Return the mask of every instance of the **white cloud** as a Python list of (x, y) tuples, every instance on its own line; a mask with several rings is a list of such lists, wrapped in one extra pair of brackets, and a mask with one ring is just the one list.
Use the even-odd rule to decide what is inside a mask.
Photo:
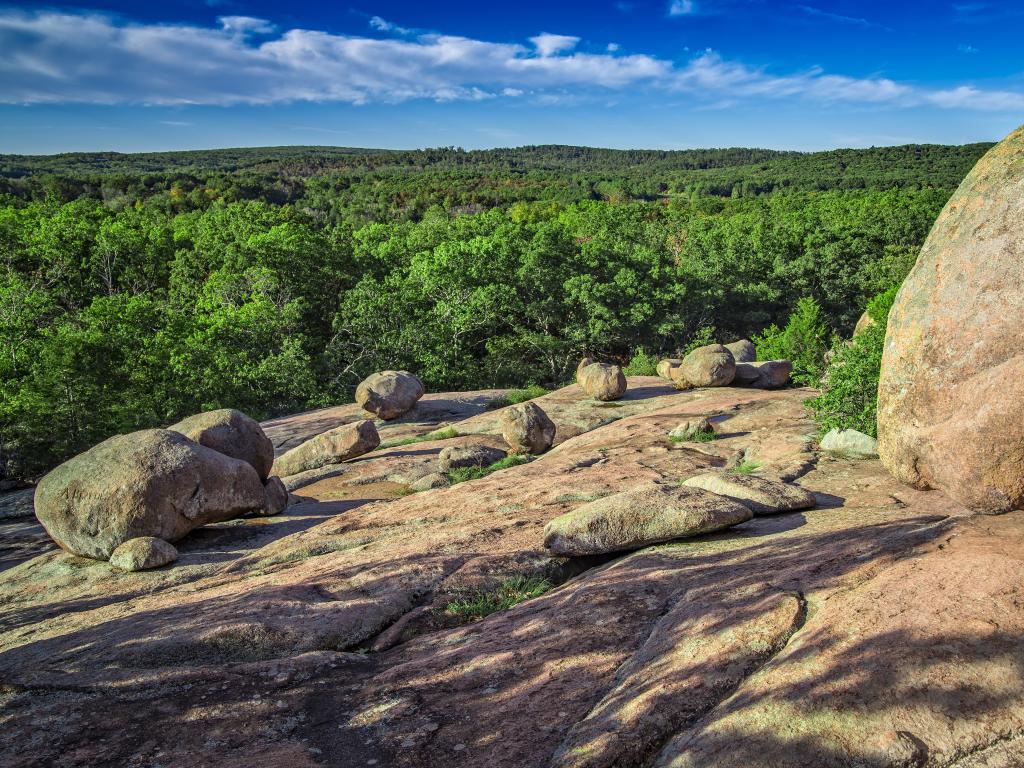
[(616, 43), (607, 43), (606, 50), (611, 53), (614, 53), (620, 50), (620, 45)]
[(671, 16), (690, 15), (696, 13), (697, 6), (694, 0), (671, 0), (669, 7), (668, 14)]
[(790, 74), (773, 74), (707, 51), (682, 64), (643, 54), (623, 55), (614, 50), (598, 53), (579, 52), (580, 37), (542, 33), (530, 39), (531, 46), (435, 34), (383, 39), (298, 29), (275, 31), (268, 21), (246, 17), (222, 17), (219, 27), (123, 23), (105, 15), (7, 10), (0, 10), (0, 103), (16, 104), (81, 102), (102, 104), (203, 105), (266, 104), (301, 101), (365, 103), (428, 99), (442, 101), (521, 97), (527, 93), (538, 104), (571, 104), (609, 92), (651, 90), (684, 93), (698, 106), (762, 99), (808, 99), (823, 103), (865, 103), (901, 107), (926, 105), (951, 109), (1014, 111), (1024, 110), (1024, 94), (1008, 91), (984, 91), (967, 83), (933, 91), (879, 76), (855, 78), (814, 69)]
[(411, 30), (388, 21), (378, 16), (372, 16), (369, 21), (369, 26), (377, 31), (386, 32), (392, 32), (401, 35), (413, 34), (415, 30)]

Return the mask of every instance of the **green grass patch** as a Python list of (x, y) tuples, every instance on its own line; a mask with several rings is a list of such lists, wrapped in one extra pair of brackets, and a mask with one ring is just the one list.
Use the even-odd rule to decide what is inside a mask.
[(493, 410), (528, 401), (546, 394), (550, 391), (545, 388), (535, 384), (530, 384), (526, 388), (511, 390), (504, 395), (495, 399), (488, 403), (487, 408)]
[(445, 615), (464, 621), (475, 621), (501, 610), (505, 610), (529, 599), (537, 597), (551, 589), (553, 585), (546, 579), (526, 576), (515, 576), (506, 579), (493, 590), (472, 592), (459, 597), (448, 604), (445, 609)]
[(750, 474), (752, 473), (761, 466), (761, 462), (745, 460), (732, 469), (732, 471), (741, 474)]
[(453, 426), (419, 436), (382, 442), (378, 447), (378, 450), (392, 448), (424, 442), (449, 439), (459, 436), (459, 432)]
[(512, 455), (498, 461), (486, 467), (468, 467), (451, 470), (448, 475), (451, 486), (459, 483), (482, 478), (496, 471), (527, 463), (533, 459), (529, 456), (521, 455)]
[(704, 443), (714, 441), (718, 435), (712, 430), (708, 430), (695, 433), (689, 437), (675, 436), (669, 436), (669, 440), (673, 443)]

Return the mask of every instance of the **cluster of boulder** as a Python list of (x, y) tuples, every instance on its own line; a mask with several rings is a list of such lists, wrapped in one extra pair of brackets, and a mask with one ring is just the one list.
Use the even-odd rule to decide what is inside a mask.
[(746, 522), (756, 515), (766, 515), (812, 508), (816, 503), (814, 495), (799, 486), (739, 473), (717, 472), (690, 477), (680, 485), (654, 481), (592, 501), (551, 520), (544, 528), (544, 544), (554, 555), (581, 556), (614, 553), (718, 531)]
[(658, 375), (673, 382), (677, 389), (683, 390), (699, 387), (739, 386), (772, 389), (784, 387), (790, 380), (793, 365), (787, 360), (757, 361), (755, 348), (751, 341), (745, 339), (727, 345), (713, 344), (698, 347), (681, 359), (670, 357), (659, 362), (657, 368)]

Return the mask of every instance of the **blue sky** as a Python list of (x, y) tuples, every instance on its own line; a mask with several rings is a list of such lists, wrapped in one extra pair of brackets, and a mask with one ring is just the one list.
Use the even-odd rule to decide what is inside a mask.
[(805, 149), (925, 142), (952, 143), (998, 139), (1024, 121), (1024, 56), (1020, 52), (1024, 0), (850, 2), (743, 0), (593, 0), (582, 2), (299, 2), (260, 0), (167, 0), (151, 3), (94, 0), (85, 4), (0, 4), (0, 152), (127, 151), (294, 144), (388, 147), (462, 146), (468, 148), (548, 143), (655, 148), (746, 146)]

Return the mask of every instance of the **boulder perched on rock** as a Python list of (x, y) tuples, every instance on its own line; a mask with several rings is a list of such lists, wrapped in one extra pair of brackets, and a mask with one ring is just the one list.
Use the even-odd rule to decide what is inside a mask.
[(588, 396), (596, 400), (609, 401), (620, 399), (627, 389), (627, 381), (620, 366), (612, 364), (598, 363), (593, 363), (581, 371), (581, 385)]
[(666, 485), (656, 482), (649, 482), (638, 487), (593, 501), (550, 521), (544, 528), (544, 544), (553, 554), (575, 556), (599, 554), (640, 548), (649, 545), (724, 529), (751, 519), (752, 513), (747, 507), (735, 501), (701, 489)]
[(264, 488), (266, 496), (265, 503), (260, 513), (262, 516), (273, 516), (281, 513), (287, 508), (289, 501), (289, 494), (280, 477), (276, 476), (272, 476), (265, 481)]
[(245, 461), (252, 465), (262, 480), (267, 478), (274, 461), (274, 446), (264, 433), (259, 423), (236, 409), (220, 409), (190, 416), (167, 428), (182, 434), (200, 444), (233, 458)]
[(1024, 507), (1024, 324), (1021, 313), (1024, 303), (1024, 128), (1020, 128), (987, 153), (969, 174), (941, 212), (890, 311), (881, 368), (878, 403), (879, 453), (887, 469), (898, 479), (921, 489), (937, 487), (976, 512), (1000, 512)]
[(737, 501), (750, 509), (754, 515), (765, 515), (813, 508), (817, 503), (813, 494), (798, 486), (746, 474), (730, 473), (705, 473), (688, 479), (683, 482), (683, 486), (703, 489)]
[(375, 449), (380, 443), (380, 438), (374, 422), (369, 419), (345, 425), (320, 434), (295, 447), (277, 458), (273, 467), (274, 474), (285, 477), (331, 464), (337, 464), (355, 458)]
[(178, 550), (168, 542), (162, 539), (153, 537), (138, 537), (129, 540), (118, 546), (111, 554), (109, 559), (110, 565), (121, 570), (131, 572), (161, 567), (176, 560), (178, 556)]
[(577, 365), (575, 377), (576, 381), (582, 386), (582, 373), (585, 368), (597, 362), (597, 361), (590, 357), (583, 357)]
[(733, 382), (733, 386), (748, 386), (765, 389), (776, 389), (785, 386), (789, 383), (792, 370), (792, 362), (787, 360), (737, 363), (735, 375)]
[(859, 459), (879, 458), (877, 439), (853, 429), (840, 430), (836, 428), (829, 431), (821, 440), (819, 446), (821, 450), (844, 458)]
[(732, 354), (737, 363), (753, 362), (757, 359), (755, 345), (747, 339), (743, 339), (732, 343), (724, 345)]
[(449, 479), (443, 474), (439, 472), (433, 472), (418, 479), (409, 485), (410, 490), (416, 492), (420, 492), (437, 488), (449, 486)]
[(555, 436), (556, 426), (540, 406), (532, 402), (526, 402), (503, 409), (501, 416), (501, 425), (503, 437), (509, 445), (512, 453), (520, 453), (539, 454), (551, 447)]
[(406, 371), (383, 371), (369, 376), (358, 385), (355, 394), (355, 400), (363, 409), (385, 420), (398, 418), (412, 409), (425, 392), (424, 385), (418, 377)]
[(694, 387), (712, 387), (727, 386), (731, 384), (735, 375), (736, 363), (732, 353), (724, 346), (720, 344), (712, 344), (696, 348), (685, 357), (677, 370), (673, 371), (674, 375), (682, 378)]
[(668, 433), (670, 437), (685, 441), (693, 439), (701, 435), (706, 435), (713, 432), (713, 427), (711, 423), (707, 418), (700, 417), (683, 421)]
[(656, 371), (658, 376), (665, 379), (672, 380), (671, 372), (681, 364), (682, 360), (677, 358), (667, 358), (662, 360), (657, 364)]
[(35, 513), (50, 536), (65, 549), (82, 556), (106, 560), (116, 547), (131, 539), (150, 536), (174, 542), (196, 528), (262, 509), (266, 497), (258, 473), (248, 462), (235, 459), (194, 442), (178, 432), (167, 430), (145, 430), (110, 438), (55, 468), (39, 482), (35, 495)]
[(487, 446), (473, 445), (475, 446), (450, 446), (441, 451), (438, 458), (438, 467), (440, 472), (445, 473), (455, 469), (473, 467), (486, 467), (507, 457), (507, 452)]

